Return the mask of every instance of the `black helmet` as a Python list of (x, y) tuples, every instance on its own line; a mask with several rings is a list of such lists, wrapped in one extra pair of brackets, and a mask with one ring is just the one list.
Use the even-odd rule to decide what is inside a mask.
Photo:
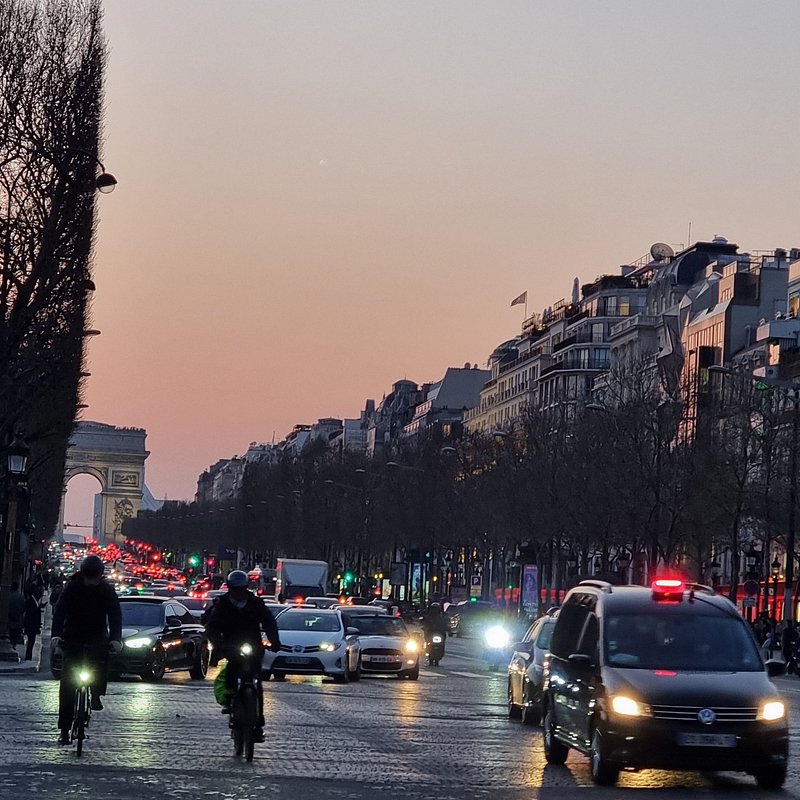
[(234, 570), (227, 576), (227, 584), (229, 589), (247, 588), (249, 584), (249, 579), (247, 573), (242, 570)]
[(104, 573), (104, 562), (96, 555), (88, 555), (83, 561), (80, 568), (80, 573), (87, 577), (101, 577)]

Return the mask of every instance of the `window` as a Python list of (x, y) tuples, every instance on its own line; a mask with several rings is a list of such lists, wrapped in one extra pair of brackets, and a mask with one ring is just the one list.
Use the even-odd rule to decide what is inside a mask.
[(576, 652), (589, 656), (597, 661), (598, 652), (599, 624), (597, 617), (594, 613), (589, 613)]
[(630, 315), (630, 301), (628, 296), (621, 296), (619, 299), (619, 315), (624, 317)]
[(613, 297), (607, 297), (605, 301), (605, 308), (606, 316), (617, 316), (617, 298), (612, 296)]
[(551, 646), (551, 651), (553, 655), (563, 659), (576, 652), (585, 623), (590, 611), (587, 600), (591, 599), (586, 595), (574, 595), (561, 609), (552, 639)]
[(790, 315), (794, 317), (798, 317), (800, 310), (800, 295), (795, 295), (789, 298), (789, 311)]
[(591, 325), (591, 341), (595, 343), (604, 342), (604, 323), (596, 323)]

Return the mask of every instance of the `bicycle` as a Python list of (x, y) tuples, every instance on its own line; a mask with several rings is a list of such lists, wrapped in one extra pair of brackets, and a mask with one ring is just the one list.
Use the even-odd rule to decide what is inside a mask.
[(261, 688), (259, 677), (261, 667), (260, 660), (252, 645), (246, 642), (239, 647), (238, 671), (234, 696), (230, 704), (229, 724), (234, 745), (234, 752), (236, 757), (244, 756), (247, 762), (252, 762), (257, 731), (260, 726), (259, 695)]
[(86, 736), (85, 731), (89, 724), (91, 716), (91, 688), (90, 683), (92, 676), (87, 666), (78, 667), (77, 676), (78, 682), (76, 688), (73, 722), (71, 730), (71, 740), (76, 742), (76, 751), (79, 758), (82, 754), (84, 740)]

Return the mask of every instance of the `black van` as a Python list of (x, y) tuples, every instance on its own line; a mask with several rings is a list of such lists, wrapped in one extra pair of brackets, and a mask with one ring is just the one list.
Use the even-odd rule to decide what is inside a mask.
[(751, 773), (762, 788), (781, 788), (787, 775), (788, 733), (785, 707), (768, 675), (780, 674), (784, 665), (775, 661), (764, 665), (752, 633), (731, 603), (708, 588), (675, 580), (657, 580), (651, 587), (615, 586), (599, 581), (585, 581), (568, 593), (554, 629), (543, 687), (543, 734), (546, 759), (550, 764), (563, 764), (571, 747), (591, 757), (592, 780), (601, 786), (615, 783), (621, 769), (733, 770)]

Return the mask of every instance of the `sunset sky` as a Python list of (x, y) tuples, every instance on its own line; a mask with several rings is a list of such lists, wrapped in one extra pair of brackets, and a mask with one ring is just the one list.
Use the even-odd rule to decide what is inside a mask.
[[(357, 416), (367, 397), (379, 399), (397, 379), (436, 380), (448, 366), (484, 361), (496, 344), (518, 333), (523, 307), (508, 308), (511, 300), (527, 288), (531, 312), (569, 295), (574, 276), (587, 281), (645, 253), (653, 242), (686, 243), (691, 220), (693, 240), (723, 234), (746, 250), (800, 246), (798, 215), (800, 99), (800, 3), (705, 1), (503, 2), (239, 0), (105, 0), (109, 42), (104, 161), (120, 182), (114, 194), (100, 197), (93, 324), (103, 332), (90, 343), (86, 419), (148, 429), (147, 483), (158, 497), (192, 498), (198, 474), (210, 464), (324, 416)], [(67, 520), (90, 520), (88, 496), (99, 488), (84, 476), (70, 484)]]

